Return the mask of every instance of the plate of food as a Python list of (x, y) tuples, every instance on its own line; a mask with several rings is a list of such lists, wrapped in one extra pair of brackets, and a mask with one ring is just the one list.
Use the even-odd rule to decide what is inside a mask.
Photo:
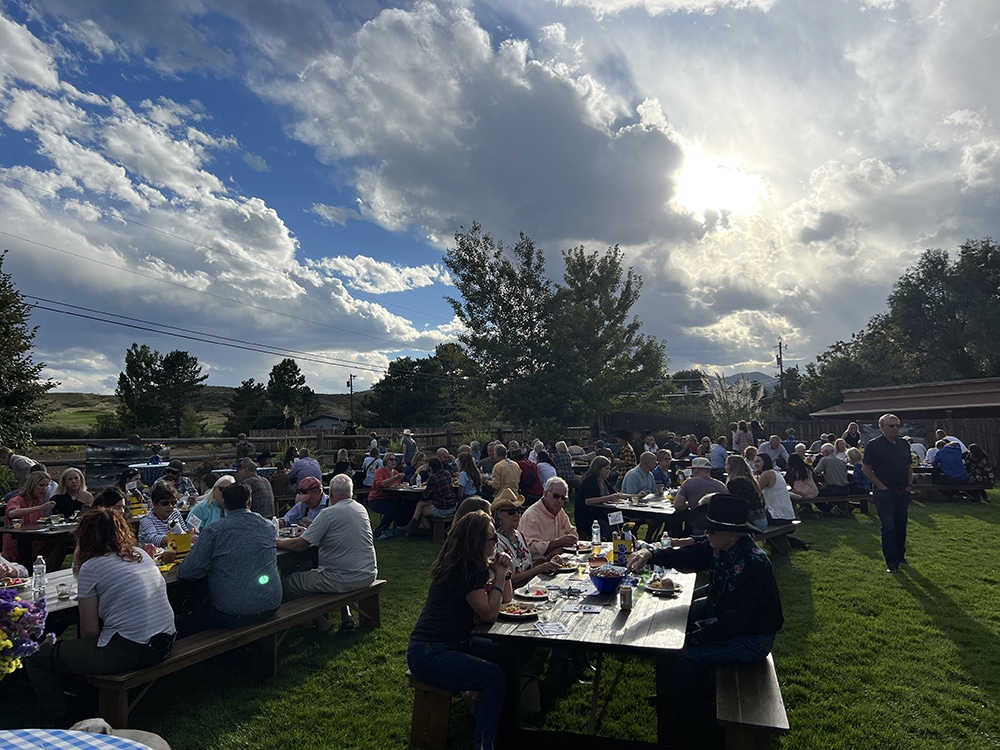
[(678, 594), (681, 590), (681, 586), (669, 578), (660, 578), (649, 581), (645, 586), (646, 590), (655, 595), (670, 596)]
[(7, 577), (0, 580), (0, 589), (21, 590), (26, 589), (31, 583), (31, 578)]
[(558, 567), (556, 573), (567, 573), (576, 572), (577, 567), (575, 563), (573, 563), (558, 555), (556, 555), (551, 558), (550, 562), (555, 563)]
[(545, 588), (541, 587), (525, 586), (514, 591), (514, 595), (520, 598), (535, 600), (543, 600), (547, 598), (547, 594)]
[(576, 546), (576, 550), (579, 554), (583, 554), (592, 552), (593, 548), (593, 544), (591, 542), (579, 541)]
[(538, 610), (534, 604), (522, 602), (511, 602), (500, 606), (499, 615), (512, 619), (529, 619), (537, 616)]

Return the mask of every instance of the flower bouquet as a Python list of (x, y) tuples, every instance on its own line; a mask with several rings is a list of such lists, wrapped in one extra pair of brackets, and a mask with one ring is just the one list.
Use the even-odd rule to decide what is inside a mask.
[(0, 679), (21, 667), (23, 658), (29, 656), (37, 651), (44, 635), (44, 628), (47, 612), (44, 598), (37, 602), (24, 601), (14, 590), (0, 590)]

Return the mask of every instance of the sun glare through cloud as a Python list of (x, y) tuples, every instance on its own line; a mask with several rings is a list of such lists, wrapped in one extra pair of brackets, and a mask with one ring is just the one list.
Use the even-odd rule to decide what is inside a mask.
[(685, 149), (684, 164), (678, 175), (677, 192), (673, 200), (677, 206), (703, 218), (709, 210), (731, 215), (750, 216), (756, 214), (769, 195), (767, 184), (761, 176), (744, 170), (737, 159), (715, 157), (705, 154), (701, 146), (690, 146)]

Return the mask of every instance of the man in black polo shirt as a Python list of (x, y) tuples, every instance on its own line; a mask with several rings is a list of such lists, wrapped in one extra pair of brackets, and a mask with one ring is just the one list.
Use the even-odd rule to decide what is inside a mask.
[(885, 414), (878, 420), (882, 434), (865, 445), (862, 470), (873, 486), (873, 496), (880, 519), (882, 548), (889, 574), (897, 572), (899, 565), (906, 563), (905, 548), (910, 498), (912, 486), (912, 470), (909, 443), (899, 437), (900, 421), (895, 414)]

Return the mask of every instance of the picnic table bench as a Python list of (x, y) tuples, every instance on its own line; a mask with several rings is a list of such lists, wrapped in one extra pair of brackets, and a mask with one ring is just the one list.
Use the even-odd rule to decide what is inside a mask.
[(720, 665), (716, 667), (716, 714), (725, 731), (725, 747), (729, 750), (757, 750), (771, 747), (773, 734), (786, 734), (790, 728), (774, 666), (773, 657), (769, 654), (763, 662)]
[(755, 534), (756, 539), (760, 542), (766, 541), (772, 552), (777, 554), (786, 555), (790, 552), (790, 545), (787, 536), (795, 532), (802, 521), (796, 519), (786, 524), (768, 525), (765, 531)]
[[(232, 650), (252, 645), (251, 669), (260, 677), (272, 677), (277, 674), (277, 648), (290, 629), (346, 605), (355, 604), (360, 614), (361, 624), (374, 628), (380, 627), (381, 621), (379, 594), (386, 580), (377, 580), (368, 587), (345, 593), (312, 595), (283, 603), (274, 617), (263, 622), (239, 628), (209, 630), (176, 641), (170, 655), (162, 662), (148, 668), (110, 675), (88, 675), (88, 681), (98, 689), (99, 715), (115, 728), (126, 728), (129, 714), (159, 678)], [(139, 688), (138, 694), (130, 701), (128, 692)]]

